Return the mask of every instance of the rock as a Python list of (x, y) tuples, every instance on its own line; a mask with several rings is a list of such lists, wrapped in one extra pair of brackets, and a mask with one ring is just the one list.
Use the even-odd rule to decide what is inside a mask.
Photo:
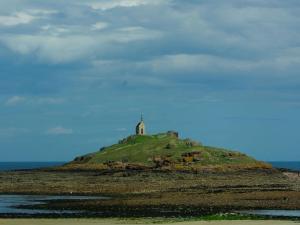
[(134, 142), (135, 138), (135, 137), (136, 136), (132, 135), (119, 141), (118, 144), (126, 144)]
[(92, 157), (92, 155), (86, 155), (84, 156), (80, 156), (75, 158), (74, 161), (78, 163), (84, 163), (89, 161)]
[(182, 156), (182, 161), (185, 162), (195, 162), (200, 161), (202, 160), (201, 156), (201, 152), (199, 151), (195, 151), (193, 152), (188, 152), (184, 153), (180, 156)]
[(168, 136), (172, 136), (177, 138), (178, 140), (179, 136), (179, 133), (176, 131), (168, 131), (167, 134)]
[(102, 151), (106, 149), (106, 147), (102, 147), (98, 150), (101, 151)]
[(158, 168), (165, 166), (169, 166), (172, 162), (170, 158), (169, 160), (169, 157), (158, 156), (154, 156), (153, 159), (154, 164), (155, 162), (155, 167)]
[(200, 142), (194, 141), (190, 139), (184, 139), (184, 141), (186, 145), (186, 146), (191, 147), (201, 146), (202, 144)]

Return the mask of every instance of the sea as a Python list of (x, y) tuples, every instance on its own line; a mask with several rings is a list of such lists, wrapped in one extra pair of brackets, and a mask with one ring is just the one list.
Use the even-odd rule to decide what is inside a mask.
[[(63, 164), (67, 162), (0, 162), (0, 171), (18, 170), (35, 169), (47, 167), (63, 165)], [(282, 168), (289, 169), (293, 170), (300, 171), (300, 161), (269, 161), (268, 163), (272, 164), (274, 168)]]
[(33, 169), (35, 169), (49, 167), (62, 165), (66, 162), (0, 162), (0, 171), (20, 170)]
[(273, 167), (278, 168), (288, 169), (298, 171), (300, 171), (300, 161), (271, 161), (267, 163), (273, 164), (272, 165)]

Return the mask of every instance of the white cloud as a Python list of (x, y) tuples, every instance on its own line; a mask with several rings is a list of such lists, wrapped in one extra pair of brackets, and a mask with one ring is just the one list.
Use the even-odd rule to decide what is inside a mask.
[(46, 131), (46, 134), (53, 135), (64, 135), (73, 134), (73, 130), (69, 128), (65, 128), (61, 126), (57, 126), (52, 128), (51, 128)]
[(10, 27), (11, 26), (15, 26), (23, 24), (28, 24), (37, 19), (44, 18), (52, 14), (55, 14), (59, 11), (46, 9), (32, 8), (34, 9), (23, 10), (25, 11), (20, 11), (12, 13), (9, 15), (0, 15), (0, 26), (6, 26)]
[(49, 9), (33, 8), (35, 9), (31, 9), (27, 10), (30, 14), (38, 15), (40, 16), (44, 15), (47, 16), (45, 15), (57, 14), (58, 12), (57, 10)]
[(116, 131), (120, 132), (124, 132), (128, 130), (127, 128), (116, 128)]
[(60, 36), (68, 33), (72, 33), (71, 27), (69, 26), (56, 26), (48, 24), (46, 25), (41, 26), (42, 33), (45, 35), (50, 36)]
[(65, 102), (65, 99), (64, 98), (60, 98), (46, 97), (39, 97), (32, 99), (30, 102), (34, 104), (36, 103), (37, 104), (61, 104)]
[(253, 64), (247, 61), (233, 59), (229, 59), (215, 56), (211, 55), (199, 54), (176, 54), (172, 55), (167, 55), (159, 58), (152, 61), (152, 68), (157, 71), (167, 70), (178, 71), (200, 71), (198, 70), (220, 71), (226, 69), (238, 70), (239, 69), (249, 69)]
[(98, 22), (94, 24), (93, 24), (91, 29), (94, 30), (100, 30), (104, 29), (108, 27), (108, 23), (104, 22)]
[(257, 70), (261, 72), (265, 70), (270, 70), (270, 68), (277, 70), (283, 70), (293, 66), (299, 66), (300, 62), (300, 52), (294, 51), (294, 56), (290, 52), (292, 51), (283, 51), (288, 53), (285, 55), (280, 55), (276, 57), (271, 58), (257, 59), (237, 59), (204, 54), (178, 54), (162, 56), (150, 61), (143, 63), (146, 65), (148, 64), (155, 73), (165, 73), (169, 74), (176, 73), (188, 73), (215, 72), (221, 74), (231, 72), (249, 72)]
[(151, 5), (149, 4), (155, 5), (165, 3), (168, 1), (166, 0), (102, 0), (100, 1), (96, 1), (87, 3), (88, 6), (95, 10), (109, 10), (118, 7), (135, 7), (143, 5)]
[(27, 97), (21, 96), (13, 96), (9, 98), (8, 98), (5, 103), (6, 106), (15, 106), (21, 104), (33, 104), (31, 105), (38, 104), (48, 104), (52, 105), (57, 104), (61, 104), (65, 102), (65, 100), (64, 98), (52, 97), (37, 97), (25, 96)]
[(9, 106), (13, 106), (17, 105), (26, 101), (26, 98), (21, 96), (13, 96), (8, 99), (7, 100), (5, 103), (5, 105)]
[(24, 12), (16, 12), (9, 16), (0, 16), (0, 25), (5, 26), (15, 26), (21, 24), (27, 24), (36, 19), (36, 17)]
[(111, 42), (126, 43), (143, 40), (147, 41), (161, 38), (164, 35), (161, 31), (149, 29), (139, 26), (133, 26), (131, 27), (124, 27), (116, 30), (108, 35), (108, 39), (109, 38)]
[(62, 34), (58, 36), (51, 34), (21, 35), (9, 35), (0, 37), (0, 42), (4, 43), (8, 48), (17, 53), (22, 55), (35, 54), (41, 61), (49, 61), (52, 63), (65, 63), (88, 57), (92, 57), (100, 51), (107, 51), (107, 45), (123, 44), (136, 41), (156, 39), (162, 36), (161, 32), (140, 27), (124, 27), (101, 35), (97, 34), (92, 35), (92, 34)]
[(25, 134), (30, 132), (30, 130), (25, 128), (7, 127), (9, 128), (0, 128), (0, 138), (11, 138), (16, 136)]
[[(38, 62), (57, 63), (67, 63), (79, 60), (86, 62), (110, 60), (114, 60), (129, 61), (137, 55), (141, 56), (137, 61), (156, 58), (149, 63), (153, 72), (202, 71), (243, 71), (261, 68), (267, 68), (268, 65), (277, 67), (288, 68), (297, 64), (299, 59), (290, 52), (284, 54), (284, 50), (298, 45), (300, 34), (297, 28), (299, 23), (298, 8), (291, 9), (290, 3), (263, 4), (258, 1), (247, 1), (242, 4), (234, 0), (228, 4), (223, 2), (209, 1), (181, 3), (177, 1), (161, 0), (90, 0), (83, 3), (82, 1), (69, 2), (59, 5), (59, 8), (47, 9), (31, 6), (23, 12), (33, 17), (38, 18), (60, 12), (65, 16), (61, 17), (52, 16), (50, 20), (40, 22), (21, 32), (1, 33), (0, 42), (15, 53), (27, 56), (35, 56)], [(97, 13), (81, 6), (83, 4), (88, 5), (94, 9), (103, 10)], [(117, 8), (119, 10), (109, 11), (107, 10)], [(126, 8), (132, 8), (129, 12)], [(96, 32), (101, 29), (104, 32)], [(111, 68), (110, 72), (117, 68)]]
[(16, 35), (3, 38), (0, 38), (10, 49), (17, 53), (24, 55), (33, 54), (37, 54), (38, 58), (44, 61), (49, 61), (53, 63), (68, 62), (87, 56), (94, 51), (95, 41), (92, 37), (80, 35), (68, 35), (63, 37), (59, 37), (44, 35)]

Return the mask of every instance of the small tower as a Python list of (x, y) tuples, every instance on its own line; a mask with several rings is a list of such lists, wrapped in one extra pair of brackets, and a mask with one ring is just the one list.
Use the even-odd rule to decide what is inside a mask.
[(137, 124), (136, 129), (136, 135), (145, 135), (146, 133), (145, 125), (143, 120), (143, 116), (141, 114), (141, 121)]

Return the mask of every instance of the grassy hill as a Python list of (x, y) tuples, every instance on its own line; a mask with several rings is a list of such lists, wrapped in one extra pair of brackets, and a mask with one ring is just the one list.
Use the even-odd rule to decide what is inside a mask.
[(265, 163), (257, 161), (245, 154), (220, 148), (205, 146), (198, 142), (187, 139), (180, 139), (175, 131), (153, 135), (146, 135), (142, 136), (136, 135), (130, 136), (109, 147), (105, 147), (96, 152), (75, 158), (75, 160), (63, 167), (68, 168), (89, 169), (93, 168), (98, 169), (116, 168), (121, 169), (136, 169), (147, 168), (179, 170), (198, 170), (217, 169), (222, 170), (242, 168), (244, 169), (253, 168), (270, 168), (271, 166)]

